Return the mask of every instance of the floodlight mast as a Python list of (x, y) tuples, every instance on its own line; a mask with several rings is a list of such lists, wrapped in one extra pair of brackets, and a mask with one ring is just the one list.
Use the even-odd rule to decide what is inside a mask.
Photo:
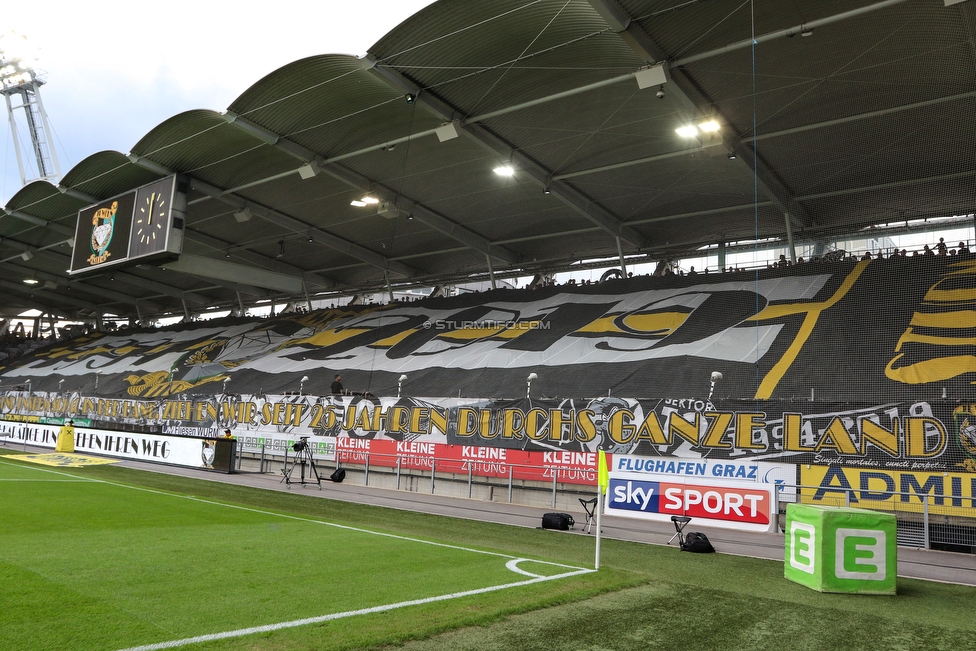
[[(0, 94), (4, 95), (22, 186), (37, 180), (46, 180), (57, 185), (61, 175), (55, 150), (48, 141), (51, 130), (40, 94), (40, 88), (45, 82), (35, 67), (37, 60), (29, 51), (24, 37), (14, 32), (0, 34)], [(36, 163), (36, 177), (33, 170), (28, 171), (20, 145), (16, 110), (22, 110)], [(19, 105), (11, 101), (13, 97), (19, 98)]]

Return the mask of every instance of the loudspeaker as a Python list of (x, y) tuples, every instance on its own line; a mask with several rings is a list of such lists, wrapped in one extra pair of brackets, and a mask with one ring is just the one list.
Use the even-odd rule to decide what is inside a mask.
[(339, 468), (330, 475), (330, 480), (336, 483), (340, 483), (344, 480), (346, 473), (345, 469)]

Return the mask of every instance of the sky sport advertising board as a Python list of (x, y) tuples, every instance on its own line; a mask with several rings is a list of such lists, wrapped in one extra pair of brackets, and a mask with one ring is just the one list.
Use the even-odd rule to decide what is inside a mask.
[(775, 532), (775, 485), (767, 483), (750, 483), (738, 481), (685, 479), (674, 476), (627, 473), (610, 473), (605, 512), (610, 515), (669, 522), (672, 516), (686, 515), (702, 526), (733, 529), (756, 532)]

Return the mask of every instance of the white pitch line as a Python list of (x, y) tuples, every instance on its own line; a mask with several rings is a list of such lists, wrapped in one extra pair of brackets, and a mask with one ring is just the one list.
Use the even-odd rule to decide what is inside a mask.
[(90, 480), (86, 479), (45, 479), (15, 478), (0, 478), (0, 482), (21, 482), (44, 483), (90, 483)]
[(259, 633), (270, 632), (361, 615), (384, 612), (411, 606), (427, 604), (487, 593), (595, 572), (596, 570), (586, 568), (549, 577), (541, 576), (523, 581), (426, 598), (407, 601), (361, 609), (278, 623), (210, 634), (123, 649), (118, 651), (157, 651), (200, 643), (245, 636)]

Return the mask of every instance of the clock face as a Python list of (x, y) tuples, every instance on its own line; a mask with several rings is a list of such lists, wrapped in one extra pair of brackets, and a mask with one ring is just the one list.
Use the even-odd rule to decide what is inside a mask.
[(173, 178), (168, 178), (137, 190), (135, 210), (134, 210), (130, 240), (129, 259), (166, 250), (167, 236), (170, 228), (171, 206), (173, 195)]

